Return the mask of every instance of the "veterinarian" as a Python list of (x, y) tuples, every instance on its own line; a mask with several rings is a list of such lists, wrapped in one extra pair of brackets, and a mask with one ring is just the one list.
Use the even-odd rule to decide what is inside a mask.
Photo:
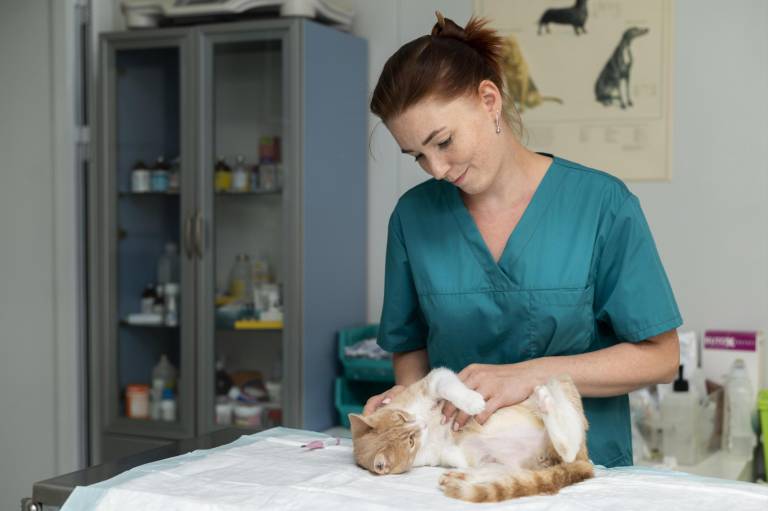
[[(683, 322), (638, 200), (617, 177), (554, 156), (532, 152), (520, 143), (519, 120), (504, 95), (499, 66), (500, 36), (475, 18), (464, 29), (439, 15), (431, 34), (406, 43), (386, 62), (372, 97), (371, 111), (381, 118), (404, 153), (413, 157), (432, 178), (402, 195), (389, 221), (384, 298), (378, 343), (392, 353), (397, 386), (369, 400), (363, 413), (370, 413), (408, 385), (424, 377), (431, 367), (444, 366), (458, 372), (462, 381), (485, 396), (487, 408), (474, 419), (483, 424), (496, 409), (524, 401), (536, 386), (561, 373), (569, 373), (580, 390), (589, 424), (588, 447), (591, 460), (609, 467), (633, 464), (627, 392), (650, 384), (673, 381), (679, 364), (677, 329)], [(455, 429), (462, 428), (469, 418), (446, 402), (442, 411)]]

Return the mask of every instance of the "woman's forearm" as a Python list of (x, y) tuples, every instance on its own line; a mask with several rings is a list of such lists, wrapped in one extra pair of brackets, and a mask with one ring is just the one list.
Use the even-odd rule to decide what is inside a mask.
[(412, 351), (393, 354), (393, 364), (396, 384), (407, 386), (421, 379), (429, 373), (429, 362), (426, 348)]
[(668, 383), (676, 377), (679, 360), (679, 347), (677, 332), (673, 330), (639, 343), (622, 343), (596, 351), (578, 355), (546, 357), (522, 363), (529, 364), (534, 376), (533, 386), (545, 382), (552, 376), (565, 373), (570, 374), (583, 397), (604, 397), (625, 394), (633, 390), (655, 383)]

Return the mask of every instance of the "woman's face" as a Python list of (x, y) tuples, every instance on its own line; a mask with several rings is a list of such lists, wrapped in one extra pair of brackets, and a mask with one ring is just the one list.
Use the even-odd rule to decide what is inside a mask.
[(479, 193), (487, 189), (495, 178), (500, 166), (499, 136), (495, 131), (495, 116), (490, 108), (485, 105), (479, 96), (468, 95), (452, 100), (426, 99), (414, 105), (401, 114), (387, 122), (387, 126), (404, 153), (413, 156), (423, 169), (437, 180), (445, 179), (469, 194)]

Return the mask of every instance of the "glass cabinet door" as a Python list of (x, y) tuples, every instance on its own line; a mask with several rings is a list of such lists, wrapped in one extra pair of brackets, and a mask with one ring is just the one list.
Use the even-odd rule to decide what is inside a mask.
[(185, 105), (188, 76), (183, 63), (186, 47), (183, 39), (148, 40), (115, 40), (108, 46), (105, 89), (107, 152), (104, 167), (106, 200), (115, 206), (107, 208), (109, 216), (108, 296), (112, 297), (108, 315), (114, 337), (108, 344), (107, 431), (165, 437), (187, 436), (194, 431), (193, 334), (186, 315), (192, 310), (194, 238), (192, 203), (194, 182), (188, 150)]
[(235, 29), (206, 35), (203, 46), (203, 150), (201, 154), (202, 197), (210, 235), (201, 275), (207, 289), (202, 295), (201, 309), (206, 318), (201, 329), (200, 363), (202, 392), (200, 416), (204, 429), (231, 426), (259, 429), (282, 424), (282, 405), (284, 314), (284, 176), (283, 155), (286, 149), (285, 39), (280, 31), (239, 31)]

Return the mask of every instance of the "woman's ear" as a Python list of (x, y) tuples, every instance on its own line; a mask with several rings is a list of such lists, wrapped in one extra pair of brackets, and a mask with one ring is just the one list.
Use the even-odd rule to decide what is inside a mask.
[(485, 79), (487, 80), (482, 80), (478, 86), (478, 95), (485, 110), (495, 118), (497, 112), (501, 111), (502, 105), (502, 96), (497, 86), (492, 81)]

